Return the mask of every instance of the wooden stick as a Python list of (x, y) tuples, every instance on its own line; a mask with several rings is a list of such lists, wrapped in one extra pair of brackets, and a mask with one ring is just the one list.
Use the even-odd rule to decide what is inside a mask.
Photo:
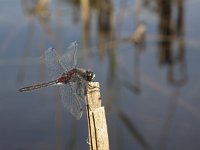
[(107, 129), (106, 119), (105, 115), (105, 111), (104, 107), (101, 106), (100, 92), (100, 87), (98, 82), (90, 82), (87, 87), (87, 91), (86, 98), (87, 105), (86, 110), (87, 108), (88, 129), (88, 138), (90, 146), (90, 150), (109, 150), (109, 143)]

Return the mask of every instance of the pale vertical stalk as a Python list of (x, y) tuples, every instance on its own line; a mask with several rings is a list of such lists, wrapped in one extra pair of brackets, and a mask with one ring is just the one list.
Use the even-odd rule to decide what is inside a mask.
[(90, 146), (90, 150), (109, 150), (109, 142), (108, 137), (106, 120), (105, 111), (104, 107), (101, 106), (101, 102), (99, 88), (100, 90), (99, 83), (97, 82), (90, 82), (87, 88), (86, 100), (87, 104), (87, 110), (88, 128), (88, 138)]

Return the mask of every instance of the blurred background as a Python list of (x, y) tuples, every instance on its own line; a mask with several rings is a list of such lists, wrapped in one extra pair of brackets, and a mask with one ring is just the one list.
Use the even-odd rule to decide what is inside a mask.
[(78, 66), (92, 69), (96, 75), (95, 81), (100, 81), (102, 102), (106, 110), (110, 149), (114, 150), (129, 149), (177, 150), (200, 149), (200, 92), (200, 71), (199, 67), (200, 61), (200, 37), (199, 0), (79, 0), (0, 0), (0, 119), (0, 149), (41, 150), (68, 150), (89, 149), (88, 141), (86, 113), (78, 122), (63, 106), (59, 96), (59, 91), (55, 86), (25, 93), (21, 93), (17, 91), (20, 87), (49, 80), (45, 66), (37, 59), (50, 47), (55, 47), (60, 54), (64, 53), (71, 42), (77, 41), (79, 45), (78, 54)]

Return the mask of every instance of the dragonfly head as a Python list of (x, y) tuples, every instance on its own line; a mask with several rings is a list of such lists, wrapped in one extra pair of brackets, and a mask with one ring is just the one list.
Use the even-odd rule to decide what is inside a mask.
[(86, 70), (86, 80), (88, 81), (92, 81), (95, 77), (95, 76), (94, 72), (90, 70)]

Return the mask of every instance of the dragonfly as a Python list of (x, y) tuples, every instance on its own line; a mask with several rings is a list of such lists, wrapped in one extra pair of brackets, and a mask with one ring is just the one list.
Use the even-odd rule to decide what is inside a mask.
[(67, 50), (68, 51), (61, 56), (60, 56), (55, 49), (56, 48), (50, 48), (44, 52), (43, 56), (45, 64), (49, 73), (52, 78), (52, 80), (48, 82), (45, 82), (24, 87), (19, 89), (20, 92), (32, 91), (33, 90), (40, 89), (40, 88), (52, 86), (59, 85), (59, 91), (63, 104), (67, 109), (76, 119), (80, 119), (82, 115), (83, 111), (82, 107), (82, 103), (86, 103), (85, 101), (86, 87), (91, 80), (92, 82), (95, 77), (95, 75), (93, 71), (89, 69), (77, 68), (77, 49), (78, 45), (76, 41), (71, 43)]

